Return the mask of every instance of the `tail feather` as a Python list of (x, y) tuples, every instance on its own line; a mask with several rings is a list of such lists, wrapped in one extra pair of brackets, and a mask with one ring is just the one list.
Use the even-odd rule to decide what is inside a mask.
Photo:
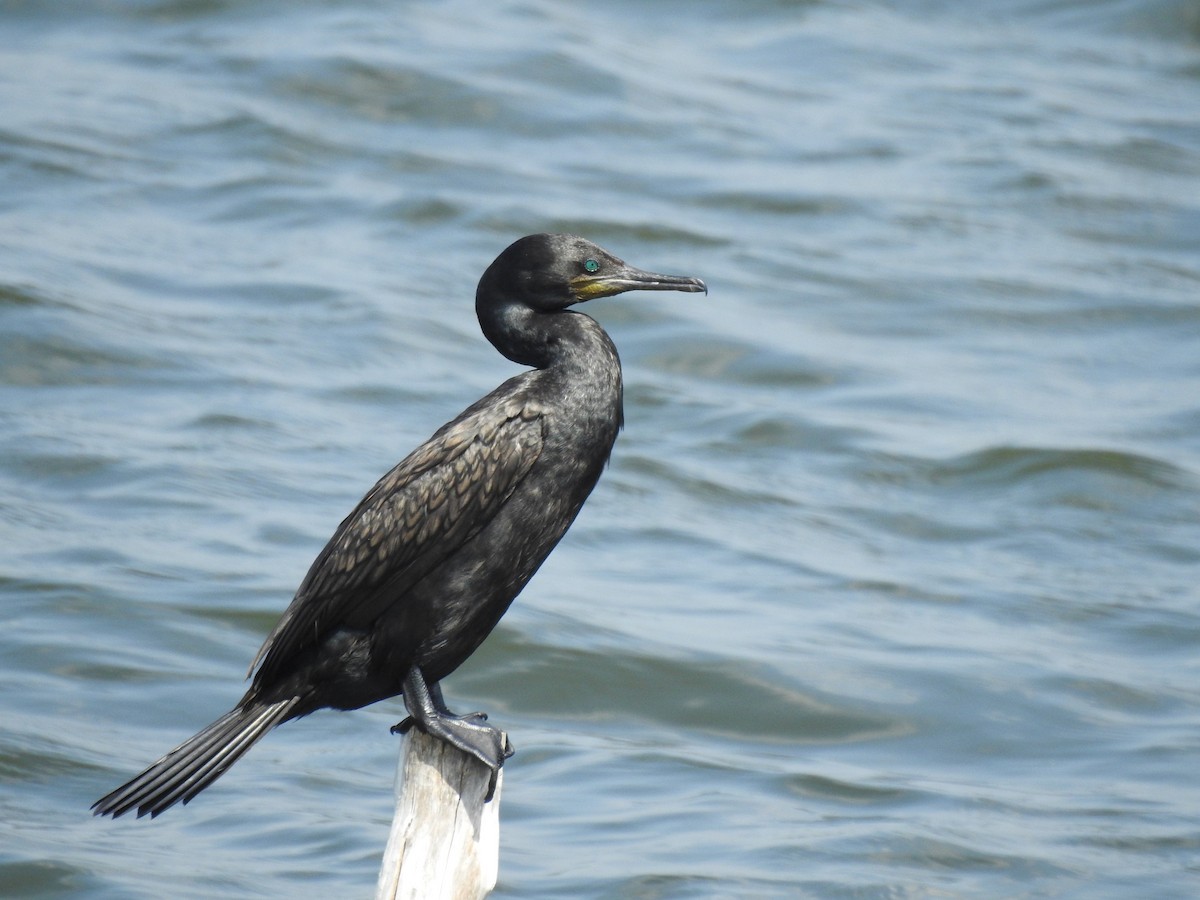
[(257, 742), (276, 721), (271, 708), (256, 709), (252, 718), (236, 717), (227, 725), (208, 735), (205, 740), (139, 784), (137, 792), (139, 815), (149, 812), (153, 816), (179, 802), (185, 803), (213, 782)]
[(93, 806), (94, 814), (117, 817), (136, 809), (138, 817), (149, 814), (152, 818), (179, 802), (186, 804), (214, 781), (239, 759), (272, 728), (291, 717), (299, 698), (290, 698), (271, 704), (235, 708), (165, 755), (143, 772), (97, 801)]

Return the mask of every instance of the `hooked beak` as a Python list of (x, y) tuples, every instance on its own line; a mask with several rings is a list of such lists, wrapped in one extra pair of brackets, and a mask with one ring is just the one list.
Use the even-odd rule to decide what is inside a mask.
[(574, 276), (570, 281), (571, 289), (577, 303), (636, 290), (698, 292), (707, 293), (707, 286), (703, 280), (693, 277), (658, 274), (644, 271), (622, 264), (620, 268), (602, 274)]

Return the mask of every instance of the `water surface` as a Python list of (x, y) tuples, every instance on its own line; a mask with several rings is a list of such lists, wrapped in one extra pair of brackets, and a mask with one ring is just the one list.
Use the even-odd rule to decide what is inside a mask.
[(241, 674), (325, 539), (375, 478), (457, 411), (515, 371), (478, 334), (471, 301), (478, 274), (516, 236), (544, 230), (580, 232), (639, 266), (706, 277), (711, 295), (632, 295), (592, 305), (626, 362), (627, 424), (609, 469), (575, 527), (478, 654), (446, 684), (452, 703), (491, 711), (519, 748), (505, 775), (500, 897), (1186, 897), (1200, 878), (1200, 666), (1200, 15), (1183, 2), (792, 3), (322, 2), (7, 3), (0, 38), (0, 478), (0, 895), (19, 897), (369, 896), (390, 820), (398, 702), (348, 714), (321, 713), (274, 733), (200, 799), (153, 822), (92, 820), (93, 800), (225, 710), (241, 694)]

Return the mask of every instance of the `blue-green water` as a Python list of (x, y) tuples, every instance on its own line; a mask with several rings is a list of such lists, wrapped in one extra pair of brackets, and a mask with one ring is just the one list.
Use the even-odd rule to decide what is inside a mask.
[(608, 472), (566, 540), (478, 654), (445, 685), (455, 706), (489, 709), (519, 749), (506, 771), (499, 897), (665, 898), (788, 897), (1190, 897), (1200, 890), (1200, 10), (1171, 0), (658, 3), (113, 0), (0, 4), (0, 896), (25, 897), (369, 897), (390, 819), (398, 703), (312, 717), (276, 731), (199, 800), (153, 821), (91, 819), (93, 800), (225, 710), (240, 694), (244, 669), (324, 540), (375, 478), (455, 412), (515, 371), (477, 333), (474, 282), (499, 249), (528, 231), (578, 231), (639, 266), (705, 276), (711, 295), (629, 295), (588, 307), (611, 331), (626, 364), (627, 424)]

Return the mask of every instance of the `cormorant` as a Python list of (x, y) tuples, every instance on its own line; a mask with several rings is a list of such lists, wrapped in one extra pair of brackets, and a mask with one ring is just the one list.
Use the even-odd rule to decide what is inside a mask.
[(409, 716), (392, 731), (415, 726), (480, 759), (495, 774), (513, 750), (481, 712), (459, 717), (447, 710), (439, 685), (480, 645), (571, 524), (602, 472), (622, 422), (622, 371), (612, 340), (595, 320), (568, 308), (578, 303), (634, 290), (708, 292), (702, 279), (639, 271), (592, 243), (574, 235), (542, 234), (523, 237), (504, 250), (483, 274), (476, 292), (476, 311), (484, 336), (508, 359), (534, 368), (510, 379), (457, 416), (381, 478), (339, 527), (312, 565), (292, 601), (251, 663), (252, 685), (233, 709), (92, 806), (97, 815), (159, 814), (179, 802), (187, 803), (229, 768), (273, 727), (321, 708), (354, 709), (401, 694)]

